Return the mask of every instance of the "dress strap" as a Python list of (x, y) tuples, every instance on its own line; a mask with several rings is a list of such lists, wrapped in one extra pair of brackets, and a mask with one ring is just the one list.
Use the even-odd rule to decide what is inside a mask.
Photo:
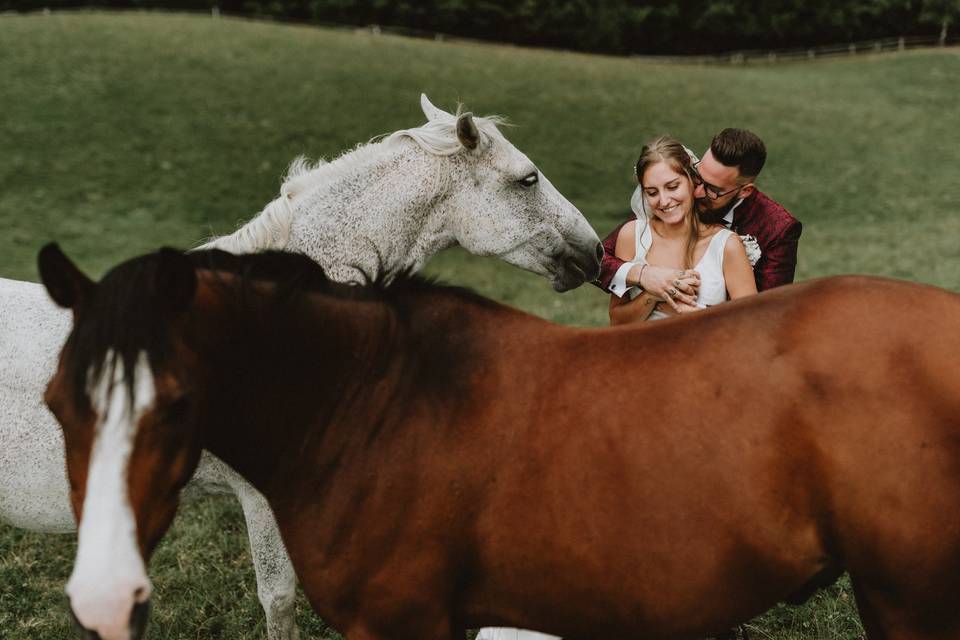
[(635, 253), (634, 262), (639, 263), (646, 263), (646, 254), (652, 244), (652, 234), (650, 220), (643, 216), (637, 216), (635, 238)]
[(718, 231), (711, 240), (705, 255), (709, 255), (711, 260), (718, 264), (722, 269), (725, 245), (727, 240), (734, 232), (725, 228)]

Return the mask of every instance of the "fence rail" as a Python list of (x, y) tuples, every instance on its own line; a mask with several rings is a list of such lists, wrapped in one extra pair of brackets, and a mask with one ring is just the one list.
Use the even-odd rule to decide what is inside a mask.
[(689, 56), (660, 56), (638, 55), (630, 57), (671, 63), (694, 64), (731, 64), (735, 65), (758, 64), (771, 64), (786, 62), (814, 61), (818, 59), (855, 56), (861, 54), (905, 51), (912, 49), (960, 45), (960, 36), (951, 36), (943, 40), (938, 36), (930, 35), (864, 40), (844, 44), (826, 45), (808, 48), (794, 48), (778, 50), (757, 50), (737, 51), (713, 55)]
[[(960, 45), (960, 36), (952, 35), (943, 40), (937, 35), (921, 36), (904, 36), (888, 38), (863, 40), (844, 44), (825, 45), (807, 48), (794, 48), (775, 50), (747, 50), (705, 55), (678, 55), (662, 56), (646, 54), (631, 54), (627, 57), (661, 62), (687, 64), (767, 64), (781, 62), (807, 61), (868, 53), (894, 52), (920, 48)], [(407, 27), (371, 24), (365, 27), (354, 27), (358, 33), (388, 34), (442, 41), (491, 42)]]
[[(824, 45), (807, 48), (793, 48), (774, 50), (747, 50), (705, 55), (674, 55), (628, 54), (630, 58), (687, 64), (737, 64), (803, 61), (868, 53), (903, 51), (910, 49), (960, 45), (960, 36), (950, 35), (943, 42), (938, 35), (920, 36), (905, 36), (864, 40), (843, 44)], [(410, 27), (372, 24), (365, 27), (353, 27), (358, 33), (388, 34), (440, 41), (488, 42), (490, 41), (417, 29)]]

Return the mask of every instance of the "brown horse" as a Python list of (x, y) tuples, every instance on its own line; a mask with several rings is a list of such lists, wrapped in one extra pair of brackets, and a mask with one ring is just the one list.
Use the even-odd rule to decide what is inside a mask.
[(459, 290), (405, 277), (387, 286), (346, 287), (329, 283), (310, 260), (283, 254), (249, 256), (161, 251), (120, 265), (95, 285), (53, 245), (40, 252), (41, 276), (55, 301), (74, 310), (75, 324), (46, 397), (64, 429), (73, 502), (83, 535), (68, 592), (77, 620), (107, 640), (137, 638), (150, 588), (143, 566), (176, 511), (177, 490), (190, 477), (202, 446), (235, 467), (269, 499), (309, 600), (322, 617), (352, 640), (461, 638), (467, 626), (513, 625), (575, 638), (695, 638), (746, 620), (780, 600), (802, 597), (847, 569), (870, 639), (960, 638), (960, 296), (930, 287), (865, 277), (836, 278), (795, 285), (689, 316), (640, 326), (588, 330), (558, 326)]

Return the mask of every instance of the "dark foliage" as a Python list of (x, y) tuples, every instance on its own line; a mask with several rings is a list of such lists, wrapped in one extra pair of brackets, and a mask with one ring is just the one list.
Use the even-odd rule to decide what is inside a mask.
[(619, 54), (686, 54), (805, 47), (885, 37), (934, 34), (957, 20), (960, 4), (955, 0), (731, 0), (606, 0), (597, 3), (592, 0), (0, 0), (0, 10), (26, 10), (88, 6), (112, 8), (158, 8), (180, 10), (208, 10), (217, 5), (223, 13), (362, 26), (376, 24), (418, 31), (525, 44)]

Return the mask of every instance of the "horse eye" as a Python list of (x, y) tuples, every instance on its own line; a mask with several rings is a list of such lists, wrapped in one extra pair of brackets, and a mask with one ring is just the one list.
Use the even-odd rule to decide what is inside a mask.
[(521, 186), (526, 187), (531, 187), (538, 183), (539, 179), (538, 174), (535, 170), (518, 181)]

